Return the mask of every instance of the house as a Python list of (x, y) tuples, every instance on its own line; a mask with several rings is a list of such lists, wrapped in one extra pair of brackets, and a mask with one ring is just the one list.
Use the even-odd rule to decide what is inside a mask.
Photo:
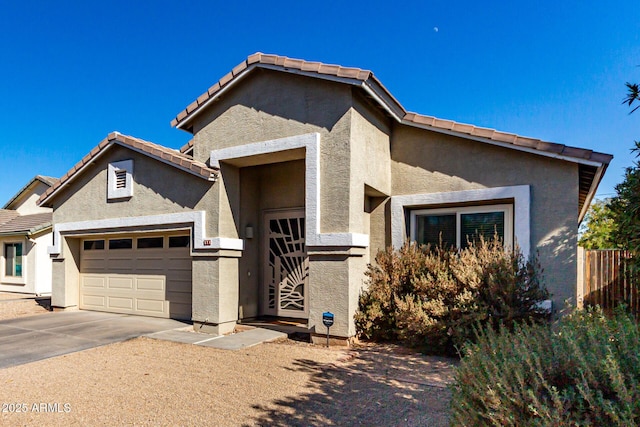
[(377, 252), (389, 245), (400, 246), (407, 238), (429, 243), (442, 235), (447, 244), (464, 245), (468, 234), (498, 232), (508, 245), (518, 244), (526, 255), (538, 253), (556, 308), (575, 298), (577, 228), (612, 157), (605, 154), (408, 112), (370, 71), (257, 53), (248, 57), (177, 115), (171, 125), (194, 136), (179, 152), (140, 139), (113, 132), (40, 197), (39, 205), (54, 208), (53, 279), (52, 305), (61, 309), (79, 308), (192, 320), (197, 330), (220, 334), (232, 331), (238, 321), (264, 316), (299, 320), (316, 337), (326, 332), (321, 315), (328, 311), (336, 315), (330, 334), (346, 340), (355, 334), (353, 319), (360, 292), (366, 284), (365, 271)]
[(52, 243), (52, 208), (39, 207), (36, 202), (41, 195), (55, 183), (56, 179), (39, 175), (34, 178), (0, 209), (0, 245), (1, 249), (0, 258), (0, 291), (34, 294), (39, 295), (51, 293), (52, 262), (46, 248)]

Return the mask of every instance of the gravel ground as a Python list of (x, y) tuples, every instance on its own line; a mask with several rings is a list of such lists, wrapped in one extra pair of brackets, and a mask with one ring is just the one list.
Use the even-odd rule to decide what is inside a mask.
[(446, 387), (452, 376), (452, 360), (422, 356), (398, 346), (386, 345), (361, 345), (351, 349), (333, 348), (329, 349), (289, 340), (264, 344), (240, 351), (228, 351), (146, 338), (132, 340), (28, 364), (0, 370), (0, 425), (38, 426), (139, 425), (242, 426), (265, 425), (274, 426), (375, 425), (448, 426), (448, 405), (450, 394)]
[(34, 299), (33, 296), (9, 293), (4, 293), (0, 292), (0, 320), (45, 313), (49, 311), (50, 303), (50, 298), (46, 297), (38, 297)]

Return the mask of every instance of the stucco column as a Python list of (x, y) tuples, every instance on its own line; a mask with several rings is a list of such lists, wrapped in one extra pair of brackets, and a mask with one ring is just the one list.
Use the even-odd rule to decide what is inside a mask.
[(52, 268), (52, 299), (51, 304), (54, 309), (58, 309), (77, 308), (79, 304), (79, 281), (80, 249), (80, 240), (61, 237), (62, 249), (61, 253), (58, 257), (53, 259)]
[(193, 258), (192, 267), (192, 318), (194, 325), (194, 330), (218, 335), (232, 332), (238, 319), (239, 289), (238, 266), (238, 258), (225, 256), (199, 256)]
[(328, 311), (333, 313), (335, 322), (330, 329), (330, 336), (345, 342), (356, 333), (353, 319), (357, 306), (359, 296), (363, 286), (365, 277), (363, 273), (366, 267), (366, 261), (364, 257), (364, 250), (351, 249), (340, 253), (335, 252), (319, 253), (313, 250), (310, 255), (309, 288), (309, 327), (312, 333), (313, 342), (323, 342), (327, 332), (322, 320), (322, 313)]

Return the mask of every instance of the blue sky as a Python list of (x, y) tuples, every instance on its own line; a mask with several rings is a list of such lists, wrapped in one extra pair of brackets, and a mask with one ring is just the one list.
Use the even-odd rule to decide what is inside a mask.
[(613, 154), (614, 158), (597, 195), (611, 195), (625, 168), (635, 160), (629, 151), (635, 139), (640, 139), (640, 111), (632, 115), (621, 102), (626, 92), (624, 82), (640, 82), (640, 28), (636, 1), (503, 1), (334, 2), (271, 1), (267, 2), (159, 1), (28, 1), (3, 2), (0, 14), (0, 172), (0, 206), (37, 174), (61, 176), (113, 129), (177, 149), (189, 140), (189, 134), (169, 127), (171, 118), (251, 53), (258, 51), (372, 70), (407, 110)]

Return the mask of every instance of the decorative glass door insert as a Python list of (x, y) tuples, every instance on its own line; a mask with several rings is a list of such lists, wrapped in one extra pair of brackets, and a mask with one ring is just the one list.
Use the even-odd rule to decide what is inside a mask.
[(265, 293), (265, 314), (286, 317), (304, 318), (308, 317), (308, 286), (309, 264), (305, 246), (305, 225), (304, 210), (281, 212), (270, 212), (265, 214), (265, 240), (266, 252), (264, 269)]

